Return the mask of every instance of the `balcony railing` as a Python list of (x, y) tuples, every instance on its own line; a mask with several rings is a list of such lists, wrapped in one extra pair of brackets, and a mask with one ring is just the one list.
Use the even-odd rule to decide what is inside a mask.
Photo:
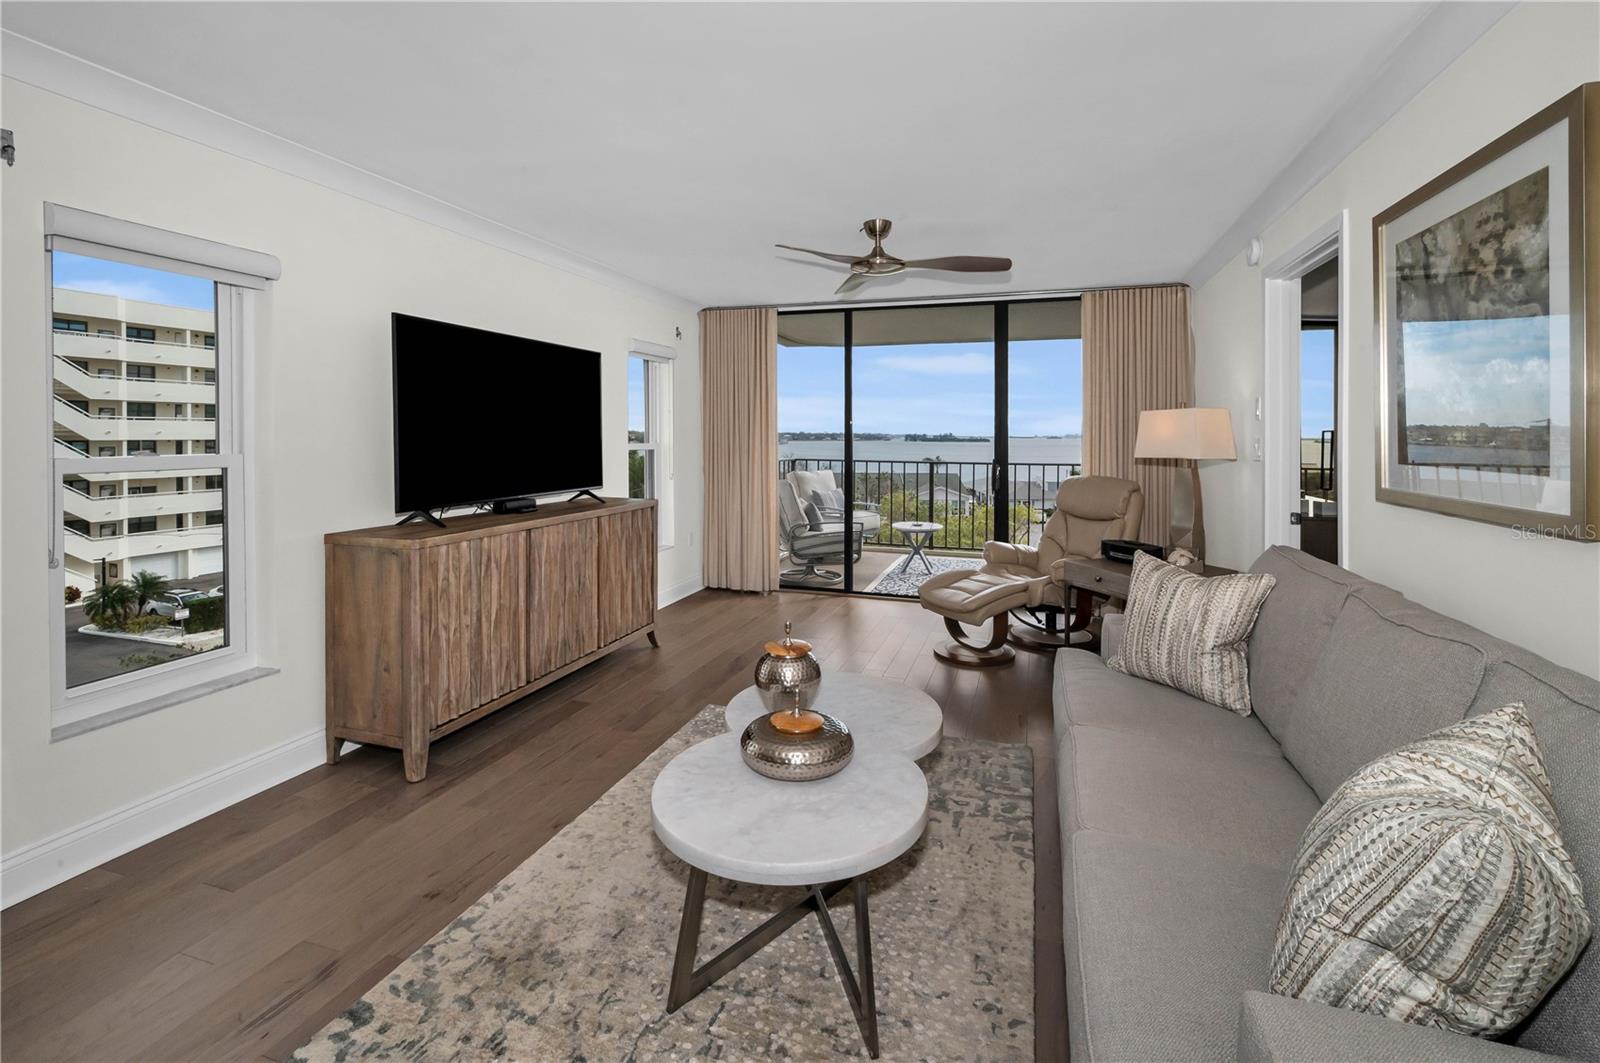
[[(996, 538), (995, 463), (857, 459), (854, 463), (854, 502), (878, 505), (882, 524), (876, 533), (864, 539), (867, 545), (902, 546), (906, 540), (891, 528), (894, 522), (932, 520), (943, 525), (930, 544), (934, 550), (981, 551), (983, 544)], [(1009, 463), (1005, 468), (1009, 492), (1011, 542), (1035, 544), (1054, 507), (1055, 495), (1062, 481), (1081, 474), (1080, 463)], [(841, 489), (846, 481), (843, 459), (792, 458), (779, 460), (778, 476), (797, 470), (815, 471), (830, 470)]]

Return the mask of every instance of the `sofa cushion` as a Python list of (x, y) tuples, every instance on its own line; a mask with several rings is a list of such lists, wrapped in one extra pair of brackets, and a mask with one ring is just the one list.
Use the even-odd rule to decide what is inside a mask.
[(1444, 618), (1405, 601), (1393, 592), (1369, 595), (1359, 590), (1349, 597), (1331, 632), (1325, 652), (1300, 695), (1282, 740), (1285, 755), (1325, 801), (1352, 772), (1384, 753), (1464, 718), (1485, 672), (1485, 653), (1440, 623)]
[[(1511, 702), (1524, 703), (1543, 753), (1563, 836), (1585, 886), (1586, 902), (1592, 925), (1600, 928), (1600, 682), (1560, 667), (1519, 648), (1501, 643), (1490, 648), (1497, 651), (1471, 711), (1473, 716)], [(1576, 1059), (1600, 1059), (1600, 945), (1592, 941), (1571, 972), (1522, 1025), (1506, 1039), (1521, 1046)]]
[(1284, 871), (1216, 853), (1082, 830), (1063, 843), (1072, 850), (1064, 910), (1071, 1055), (1077, 1060), (1230, 1060), (1234, 1054), (1236, 1018), (1242, 993), (1266, 984), (1276, 912), (1282, 898)]
[(1251, 713), (1245, 645), (1261, 604), (1276, 583), (1269, 574), (1234, 574), (1205, 578), (1141, 552), (1137, 552), (1133, 560), (1124, 633), (1118, 654), (1107, 662), (1113, 669), (1173, 686), (1242, 715)]
[(1333, 626), (1351, 590), (1370, 583), (1355, 574), (1295, 549), (1274, 546), (1263, 553), (1250, 568), (1250, 572), (1271, 574), (1278, 580), (1273, 592), (1262, 605), (1247, 648), (1252, 709), (1272, 735), (1282, 741), (1293, 706), (1320, 659)]
[(1257, 721), (1209, 704), (1179, 690), (1109, 669), (1096, 655), (1077, 649), (1058, 650), (1054, 672), (1054, 706), (1058, 736), (1070, 723), (1160, 736), (1201, 747), (1237, 752), (1279, 753), (1278, 744)]
[(1145, 840), (1219, 852), (1286, 869), (1295, 853), (1305, 826), (1316, 813), (1321, 803), (1289, 764), (1276, 753), (1226, 751), (1219, 748), (1200, 749), (1186, 741), (1155, 734), (1075, 725), (1060, 748), (1058, 767), (1066, 829), (1091, 829)]
[(1560, 834), (1541, 751), (1523, 706), (1516, 704), (1459, 722), (1379, 758), (1345, 781), (1308, 827), (1293, 868), (1278, 932), (1269, 991), (1473, 1036), (1498, 1036), (1520, 1022), (1569, 969), (1591, 934), (1582, 884)]

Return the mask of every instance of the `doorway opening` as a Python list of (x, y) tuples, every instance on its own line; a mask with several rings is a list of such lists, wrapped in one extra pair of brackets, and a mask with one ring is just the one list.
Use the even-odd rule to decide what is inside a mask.
[(1264, 270), (1266, 329), (1263, 408), (1263, 449), (1265, 500), (1264, 543), (1295, 547), (1336, 565), (1348, 558), (1347, 447), (1343, 425), (1347, 403), (1347, 339), (1348, 273), (1344, 256), (1346, 217), (1343, 212)]

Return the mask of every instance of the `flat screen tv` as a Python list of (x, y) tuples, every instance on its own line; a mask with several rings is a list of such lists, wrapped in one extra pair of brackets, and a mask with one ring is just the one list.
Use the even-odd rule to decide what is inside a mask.
[(602, 483), (602, 452), (600, 356), (597, 352), (396, 313), (392, 314), (395, 512), (416, 512), (561, 492), (597, 489)]

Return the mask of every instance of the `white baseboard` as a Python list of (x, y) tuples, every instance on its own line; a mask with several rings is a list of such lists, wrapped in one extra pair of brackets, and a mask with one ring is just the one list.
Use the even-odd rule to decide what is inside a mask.
[(319, 765), (324, 761), (323, 729), (317, 729), (207, 773), (189, 781), (0, 857), (0, 907), (7, 907)]
[(662, 608), (704, 589), (705, 585), (702, 578), (698, 575), (694, 577), (667, 588), (660, 593), (658, 608)]

